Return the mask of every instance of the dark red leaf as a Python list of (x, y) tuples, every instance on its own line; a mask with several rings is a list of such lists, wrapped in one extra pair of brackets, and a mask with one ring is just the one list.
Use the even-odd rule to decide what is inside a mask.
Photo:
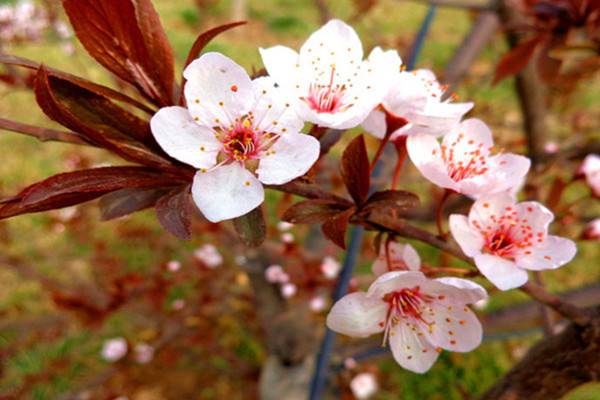
[(80, 137), (77, 133), (60, 131), (52, 129), (39, 127), (21, 123), (1, 118), (0, 119), (0, 129), (3, 129), (14, 132), (22, 133), (29, 136), (35, 137), (42, 141), (56, 141), (77, 144), (88, 144), (83, 137)]
[(158, 16), (150, 0), (63, 0), (63, 5), (77, 36), (90, 55), (101, 64), (123, 80), (136, 86), (141, 93), (158, 105), (165, 106), (174, 104), (173, 97), (175, 90), (173, 53)]
[(12, 200), (0, 207), (0, 219), (6, 218), (20, 214), (38, 212), (65, 207), (91, 200), (110, 192), (126, 188), (155, 187), (168, 187), (183, 183), (182, 178), (176, 175), (169, 174), (160, 170), (143, 167), (135, 167), (107, 167), (84, 170), (55, 175), (28, 187), (23, 190)]
[(191, 237), (191, 221), (193, 214), (193, 207), (190, 196), (189, 186), (176, 189), (165, 195), (158, 200), (155, 205), (157, 217), (162, 226), (169, 232), (178, 238), (184, 240), (189, 240)]
[(266, 235), (266, 226), (262, 209), (260, 206), (250, 212), (233, 220), (234, 226), (240, 238), (247, 247), (256, 247), (264, 242)]
[[(239, 21), (218, 26), (202, 33), (198, 36), (191, 48), (188, 54), (188, 56), (184, 65), (184, 69), (193, 61), (200, 56), (201, 53), (205, 46), (218, 35), (230, 29), (246, 24), (246, 21)], [(185, 86), (186, 80), (182, 76), (181, 92), (180, 99), (180, 103), (183, 104), (184, 97), (183, 96), (183, 90)]]
[[(153, 140), (148, 123), (131, 113), (118, 106), (107, 98), (96, 94), (57, 77), (51, 77), (42, 65), (37, 74), (34, 87), (37, 102), (42, 110), (52, 119), (85, 137), (87, 141), (110, 150), (114, 152), (127, 160), (149, 165), (170, 165), (166, 159), (158, 155), (162, 152)], [(143, 142), (152, 143), (154, 148), (150, 149)]]
[(346, 249), (345, 240), (345, 236), (348, 226), (349, 218), (353, 215), (355, 210), (353, 208), (338, 214), (324, 223), (321, 228), (324, 235), (334, 243), (340, 247), (345, 250)]
[[(80, 77), (58, 70), (45, 66), (45, 68), (49, 76), (53, 76), (67, 81), (82, 88), (86, 89), (98, 95), (103, 96), (132, 105), (152, 115), (156, 112), (144, 104), (120, 92), (105, 86), (97, 84)], [(34, 61), (24, 58), (10, 55), (0, 54), (0, 63), (27, 68), (32, 71), (37, 72), (41, 65)]]
[(504, 55), (497, 65), (494, 78), (492, 84), (494, 85), (509, 76), (516, 74), (526, 67), (533, 55), (537, 47), (547, 37), (544, 35), (539, 35), (520, 43)]
[(296, 224), (309, 224), (322, 223), (335, 216), (348, 208), (348, 207), (332, 201), (316, 199), (318, 200), (308, 200), (302, 201), (293, 205), (288, 209), (287, 209), (282, 217), (282, 220)]
[(345, 148), (341, 161), (341, 171), (344, 182), (349, 193), (357, 205), (361, 205), (368, 195), (370, 183), (370, 167), (365, 143), (363, 135), (359, 135)]
[(117, 218), (154, 206), (159, 198), (165, 195), (170, 190), (163, 188), (153, 188), (125, 188), (105, 195), (100, 198), (99, 205), (101, 216), (101, 220), (105, 221)]
[(406, 191), (392, 190), (386, 190), (382, 191), (379, 191), (372, 194), (360, 210), (361, 213), (368, 213), (376, 209), (384, 209), (395, 210), (394, 212), (398, 215), (407, 210), (416, 207), (419, 203), (419, 198), (415, 194)]

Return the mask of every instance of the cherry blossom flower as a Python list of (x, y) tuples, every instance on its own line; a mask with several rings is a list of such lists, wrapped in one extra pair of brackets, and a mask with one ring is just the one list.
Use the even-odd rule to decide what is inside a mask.
[(444, 136), (441, 145), (432, 135), (418, 135), (409, 137), (407, 144), (408, 154), (415, 165), (424, 176), (436, 185), (476, 198), (481, 195), (495, 193), (508, 190), (520, 184), (530, 167), (530, 160), (523, 156), (507, 153), (492, 154), (494, 144), (491, 132), (485, 123), (477, 119), (469, 119), (462, 122), (453, 129), (451, 133)]
[(553, 213), (538, 202), (518, 202), (506, 192), (482, 197), (474, 203), (468, 216), (454, 214), (450, 216), (449, 224), (452, 234), (466, 255), (473, 258), (477, 267), (483, 275), (502, 291), (518, 287), (527, 282), (528, 278), (527, 269), (536, 271), (557, 268), (569, 262), (576, 255), (576, 247), (573, 241), (548, 234), (548, 227), (553, 219)]
[(582, 235), (583, 238), (587, 240), (598, 241), (600, 241), (600, 218), (596, 218), (587, 224)]
[(172, 302), (171, 307), (173, 310), (178, 311), (182, 310), (186, 305), (186, 301), (183, 299), (177, 299)]
[(310, 310), (317, 313), (321, 312), (325, 309), (326, 303), (326, 302), (323, 296), (318, 295), (314, 297), (309, 301), (309, 306)]
[(466, 306), (487, 297), (486, 291), (480, 286), (470, 281), (457, 278), (446, 278), (428, 279), (419, 271), (392, 271), (379, 276), (369, 288), (367, 292), (356, 292), (346, 295), (333, 306), (327, 318), (327, 324), (330, 329), (349, 336), (366, 337), (380, 332), (384, 333), (384, 343), (389, 342), (393, 356), (402, 367), (421, 374), (430, 369), (442, 349), (460, 352), (470, 351), (479, 346), (482, 339), (482, 328), (475, 314)]
[(176, 260), (170, 260), (166, 265), (167, 270), (170, 272), (176, 272), (180, 270), (181, 268), (181, 262), (180, 262)]
[(281, 235), (281, 241), (288, 244), (291, 243), (293, 243), (294, 239), (295, 239), (293, 234), (289, 232), (286, 232)]
[(387, 272), (395, 270), (419, 270), (421, 265), (421, 260), (415, 249), (409, 244), (404, 244), (392, 241), (390, 242), (381, 244), (378, 257), (372, 266), (372, 271), (374, 275), (379, 276)]
[(238, 217), (249, 212), (260, 205), (264, 199), (263, 184), (280, 185), (306, 173), (319, 156), (319, 143), (314, 137), (299, 133), (304, 123), (295, 114), (272, 79), (264, 77), (252, 80), (240, 66), (230, 59), (218, 53), (209, 52), (194, 61), (184, 70), (184, 77), (188, 80), (184, 90), (188, 108), (178, 107), (164, 107), (151, 119), (151, 129), (158, 144), (172, 157), (198, 169), (192, 185), (192, 196), (199, 209), (210, 222), (217, 222)]
[[(408, 136), (421, 133), (439, 136), (447, 134), (454, 126), (458, 124), (464, 115), (472, 109), (474, 103), (451, 103), (452, 96), (447, 100), (442, 100), (446, 87), (439, 84), (433, 72), (423, 69), (412, 71), (403, 71), (396, 74), (389, 85), (389, 89), (382, 102), (382, 107), (387, 111), (405, 119), (410, 123), (390, 134), (390, 140), (394, 140), (401, 136)], [(385, 114), (383, 110), (375, 109), (369, 115), (362, 125), (365, 130), (380, 139), (384, 137), (387, 130)]]
[(154, 358), (154, 354), (155, 350), (154, 347), (146, 343), (138, 343), (134, 348), (135, 359), (137, 363), (142, 364), (146, 364), (150, 362)]
[(282, 221), (281, 221), (277, 223), (277, 228), (280, 232), (284, 232), (288, 231), (294, 227), (294, 224), (288, 222)]
[(282, 266), (278, 265), (271, 265), (265, 269), (265, 278), (268, 282), (273, 283), (287, 283), (289, 280), (289, 275), (283, 270)]
[(321, 267), (321, 271), (327, 279), (335, 279), (338, 275), (341, 269), (341, 264), (334, 258), (330, 256), (326, 256), (322, 261)]
[(600, 197), (600, 156), (596, 154), (589, 154), (584, 160), (577, 173), (584, 176), (595, 197)]
[(390, 78), (400, 70), (401, 61), (396, 51), (384, 51), (376, 47), (365, 61), (361, 42), (353, 28), (339, 20), (332, 20), (311, 35), (298, 52), (283, 46), (276, 46), (260, 50), (264, 66), (271, 77), (284, 89), (288, 92), (297, 113), (302, 119), (324, 127), (339, 129), (348, 129), (359, 125), (382, 100), (389, 85)]
[(206, 244), (194, 250), (194, 256), (197, 260), (201, 262), (207, 267), (213, 269), (219, 266), (223, 263), (223, 258), (215, 246), (211, 244)]
[(104, 343), (101, 350), (101, 355), (103, 359), (109, 362), (115, 362), (119, 360), (125, 356), (128, 350), (128, 346), (126, 340), (121, 337), (116, 337), (118, 338), (113, 338), (106, 341)]
[(375, 376), (371, 373), (363, 372), (365, 373), (360, 373), (353, 377), (350, 383), (350, 387), (352, 392), (356, 399), (362, 400), (367, 399), (376, 393), (378, 389), (378, 384)]
[(284, 298), (290, 298), (296, 295), (297, 291), (297, 287), (295, 284), (291, 283), (286, 283), (281, 286), (281, 293)]

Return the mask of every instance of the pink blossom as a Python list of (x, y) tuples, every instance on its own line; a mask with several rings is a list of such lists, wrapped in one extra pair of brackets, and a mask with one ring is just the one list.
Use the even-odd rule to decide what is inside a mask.
[(184, 299), (177, 299), (172, 302), (171, 307), (173, 310), (177, 311), (181, 310), (185, 307), (186, 303)]
[(348, 129), (359, 125), (376, 106), (381, 102), (388, 87), (390, 78), (399, 71), (401, 61), (396, 51), (383, 51), (377, 47), (372, 51), (367, 60), (363, 60), (363, 51), (361, 41), (353, 28), (339, 20), (331, 20), (311, 35), (298, 52), (283, 46), (276, 46), (260, 50), (264, 66), (271, 77), (288, 93), (297, 113), (302, 119), (324, 127), (339, 129)]
[(350, 383), (350, 387), (352, 392), (356, 399), (360, 400), (367, 399), (376, 393), (378, 389), (378, 385), (375, 377), (372, 373), (368, 373), (360, 373), (353, 377)]
[(281, 286), (281, 293), (284, 298), (290, 298), (294, 296), (297, 292), (297, 287), (295, 284), (291, 283), (286, 283)]
[(286, 232), (281, 235), (281, 239), (283, 243), (292, 243), (294, 240), (294, 236), (293, 234), (289, 232)]
[(378, 257), (372, 266), (372, 273), (377, 276), (384, 274), (383, 273), (395, 270), (419, 270), (421, 265), (421, 260), (418, 254), (410, 244), (404, 244), (392, 241), (387, 244), (383, 243), (381, 244)]
[(460, 352), (472, 351), (482, 342), (482, 328), (475, 314), (466, 306), (487, 297), (486, 291), (480, 286), (470, 281), (457, 278), (440, 278), (431, 280), (419, 271), (392, 271), (379, 276), (366, 292), (356, 292), (346, 295), (333, 306), (327, 318), (327, 324), (330, 329), (349, 336), (366, 337), (380, 332), (384, 333), (383, 343), (389, 342), (393, 356), (402, 367), (418, 373), (423, 373), (430, 369), (442, 349)]
[(476, 198), (481, 195), (495, 193), (508, 190), (519, 184), (528, 172), (530, 165), (530, 160), (525, 157), (509, 153), (492, 154), (494, 144), (491, 132), (485, 123), (477, 119), (469, 119), (462, 122), (444, 137), (441, 144), (432, 135), (417, 135), (409, 137), (407, 143), (408, 154), (419, 171), (429, 180), (440, 187), (445, 188)]
[(326, 302), (323, 296), (315, 296), (310, 300), (309, 305), (310, 310), (314, 312), (318, 313), (324, 310), (326, 305)]
[(124, 357), (128, 351), (128, 347), (127, 343), (125, 339), (121, 337), (116, 337), (118, 338), (113, 338), (106, 341), (104, 343), (101, 350), (101, 355), (103, 359), (109, 362), (115, 362)]
[(576, 255), (576, 247), (573, 241), (548, 234), (548, 226), (554, 218), (552, 212), (538, 202), (527, 202), (517, 203), (513, 197), (505, 193), (501, 193), (482, 197), (474, 203), (468, 216), (454, 214), (450, 216), (450, 231), (466, 255), (474, 258), (475, 263), (482, 274), (502, 291), (522, 286), (528, 279), (527, 270), (555, 269), (569, 262)]
[(587, 183), (592, 190), (595, 197), (600, 197), (600, 156), (596, 154), (588, 154), (577, 172), (585, 177)]
[(141, 364), (146, 364), (153, 360), (155, 348), (150, 345), (146, 343), (139, 343), (134, 347), (135, 361)]
[(259, 206), (264, 200), (263, 184), (280, 185), (306, 173), (319, 156), (319, 142), (314, 137), (299, 133), (304, 123), (295, 115), (289, 102), (282, 97), (282, 92), (271, 78), (264, 77), (251, 80), (247, 73), (235, 62), (219, 53), (210, 52), (204, 54), (185, 69), (184, 77), (188, 80), (184, 90), (188, 107), (166, 107), (158, 111), (151, 120), (151, 128), (155, 138), (164, 151), (174, 158), (198, 169), (192, 185), (192, 196), (198, 208), (209, 221), (214, 222), (235, 218), (245, 214)]
[(180, 262), (176, 260), (171, 260), (173, 261), (169, 261), (166, 266), (168, 271), (172, 272), (176, 272), (180, 270), (181, 268), (181, 264)]
[(600, 241), (600, 218), (597, 218), (587, 224), (582, 235), (584, 239), (591, 240)]
[(223, 263), (223, 258), (215, 246), (211, 244), (205, 244), (194, 251), (194, 256), (197, 260), (201, 262), (209, 268), (215, 268), (219, 266)]
[(321, 270), (324, 276), (329, 279), (335, 279), (338, 275), (341, 269), (341, 264), (334, 258), (330, 256), (326, 256), (323, 260), (321, 266)]
[(545, 152), (549, 154), (553, 154), (557, 152), (559, 149), (559, 147), (557, 143), (555, 142), (547, 142), (544, 146), (544, 148)]
[(283, 268), (279, 265), (271, 265), (265, 269), (265, 278), (268, 282), (273, 283), (285, 283), (289, 281), (289, 275), (284, 272)]
[[(422, 69), (408, 72), (399, 72), (394, 75), (388, 91), (382, 102), (382, 106), (388, 111), (407, 120), (409, 124), (393, 132), (390, 139), (394, 140), (400, 136), (407, 136), (421, 133), (439, 136), (448, 133), (458, 124), (463, 116), (473, 107), (473, 103), (452, 103), (448, 100), (442, 100), (446, 88), (439, 84), (434, 74), (428, 70)], [(375, 108), (369, 115), (362, 125), (365, 130), (378, 138), (383, 138), (387, 130), (385, 112)]]
[(293, 229), (294, 224), (283, 221), (281, 221), (277, 223), (277, 228), (280, 232), (284, 232), (289, 231), (292, 227)]

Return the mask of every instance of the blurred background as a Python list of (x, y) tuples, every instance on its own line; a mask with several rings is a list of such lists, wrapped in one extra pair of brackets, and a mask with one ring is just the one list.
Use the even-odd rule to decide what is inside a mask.
[[(150, 210), (117, 220), (101, 222), (96, 202), (82, 206), (0, 221), (0, 398), (35, 399), (157, 399), (258, 399), (257, 383), (271, 344), (257, 317), (248, 275), (239, 267), (244, 264), (244, 249), (215, 240), (217, 227), (198, 221), (192, 241), (182, 242), (164, 233)], [(406, 58), (429, 7), (424, 1), (353, 0), (153, 0), (181, 67), (196, 36), (204, 30), (233, 20), (247, 19), (250, 23), (218, 36), (206, 49), (225, 53), (252, 72), (262, 69), (258, 48), (281, 44), (296, 48), (331, 15), (355, 26), (367, 53), (373, 46), (396, 49)], [(444, 353), (428, 375), (420, 376), (403, 370), (386, 356), (370, 358), (342, 370), (339, 378), (344, 398), (355, 398), (349, 382), (362, 371), (373, 375), (378, 387), (373, 399), (462, 399), (480, 394), (514, 364), (543, 333), (539, 309), (517, 290), (493, 295), (488, 303), (478, 305), (487, 334), (483, 345), (471, 354)], [(77, 42), (59, 5), (55, 1), (23, 2), (0, 0), (0, 52), (26, 57), (112, 87), (123, 88)], [(460, 100), (476, 102), (471, 114), (489, 123), (499, 146), (525, 153), (520, 107), (511, 77), (492, 86), (496, 65), (508, 48), (504, 36), (498, 32), (470, 66), (466, 77), (455, 89)], [(89, 147), (40, 142), (29, 137), (0, 131), (0, 193), (5, 197), (36, 181), (56, 173), (118, 162), (106, 153)], [(550, 86), (548, 128), (543, 145), (549, 155), (582, 137), (599, 134), (600, 79), (593, 75), (569, 92)], [(439, 7), (415, 66), (442, 74), (474, 22), (477, 13), (463, 8)], [(579, 241), (579, 254), (572, 263), (559, 270), (544, 273), (545, 285), (552, 291), (573, 291), (583, 303), (600, 302), (600, 249), (597, 242)], [(0, 86), (0, 117), (41, 126), (54, 126), (38, 108), (27, 86), (29, 77), (4, 66)], [(278, 285), (286, 308), (308, 310), (303, 316), (322, 329), (328, 305), (329, 285), (311, 286), (294, 267), (281, 262), (293, 285)], [(561, 235), (578, 238), (584, 226), (569, 219), (575, 213), (586, 221), (598, 215), (598, 202), (589, 199), (589, 190), (584, 182), (577, 182), (564, 189)], [(282, 195), (271, 193), (266, 207), (273, 221), (268, 240), (289, 247), (300, 246), (308, 229), (276, 225), (276, 216), (281, 214)], [(400, 186), (417, 192), (425, 202), (440, 194), (429, 190), (412, 166), (407, 166)], [(577, 163), (570, 169), (550, 164), (538, 178), (540, 187), (552, 188), (557, 176), (569, 180)], [(335, 271), (342, 254), (327, 246), (316, 258), (327, 282), (326, 264)], [(570, 400), (600, 399), (600, 384), (583, 386), (565, 397)], [(355, 286), (363, 286), (360, 273), (367, 273), (375, 254), (366, 242)], [(414, 243), (426, 263), (437, 265), (445, 260), (438, 252)], [(377, 142), (370, 137), (368, 145), (374, 148)]]

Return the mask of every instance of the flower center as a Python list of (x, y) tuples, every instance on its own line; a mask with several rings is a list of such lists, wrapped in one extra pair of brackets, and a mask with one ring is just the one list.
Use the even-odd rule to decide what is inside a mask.
[(252, 117), (250, 116), (235, 121), (235, 123), (227, 129), (217, 129), (217, 138), (223, 143), (223, 152), (227, 159), (233, 161), (240, 161), (242, 162), (260, 158), (261, 154), (270, 146), (277, 135), (258, 130), (253, 126)]
[(411, 289), (405, 288), (398, 291), (389, 292), (383, 297), (383, 301), (388, 303), (388, 309), (385, 321), (380, 322), (380, 326), (384, 327), (384, 344), (387, 340), (388, 336), (392, 334), (391, 329), (400, 323), (404, 319), (409, 319), (413, 322), (422, 322), (427, 325), (432, 324), (423, 318), (423, 309), (426, 304), (433, 301), (433, 297), (420, 292), (420, 287), (418, 286)]
[(343, 102), (343, 98), (346, 91), (346, 84), (334, 84), (335, 70), (335, 65), (332, 65), (329, 83), (325, 85), (316, 83), (310, 83), (308, 95), (309, 96), (300, 98), (308, 104), (310, 108), (320, 113), (330, 113), (343, 112), (352, 106), (352, 104), (344, 105)]
[[(469, 178), (484, 174), (489, 170), (488, 165), (487, 154), (483, 152), (484, 148), (483, 143), (478, 143), (472, 139), (467, 140), (461, 132), (456, 140), (449, 145), (445, 144), (441, 145), (441, 155), (447, 169), (450, 178), (457, 182)], [(488, 151), (492, 151), (491, 147)]]

